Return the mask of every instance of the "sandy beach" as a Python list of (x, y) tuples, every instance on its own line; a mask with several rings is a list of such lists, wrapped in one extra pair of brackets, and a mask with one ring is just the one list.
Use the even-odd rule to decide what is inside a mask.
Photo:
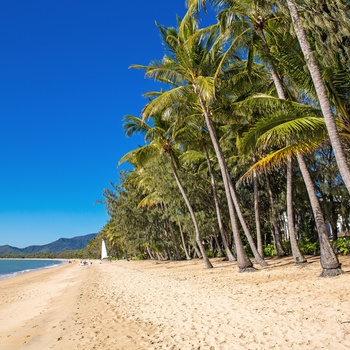
[(175, 262), (135, 261), (122, 261), (101, 263), (96, 260), (91, 266), (81, 266), (76, 262), (45, 270), (37, 271), (7, 279), (0, 280), (0, 350), (39, 349), (78, 349), (82, 350), (105, 349), (253, 349), (350, 349), (350, 257), (341, 257), (345, 274), (334, 278), (319, 278), (320, 266), (317, 258), (311, 257), (305, 267), (296, 267), (290, 258), (269, 260), (269, 266), (254, 273), (238, 273), (234, 264), (217, 259), (212, 260), (215, 269), (205, 270), (200, 260)]

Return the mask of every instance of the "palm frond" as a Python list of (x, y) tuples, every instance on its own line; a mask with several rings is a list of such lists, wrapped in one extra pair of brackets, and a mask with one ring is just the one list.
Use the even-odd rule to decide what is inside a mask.
[(140, 167), (144, 167), (150, 159), (151, 159), (157, 156), (162, 153), (162, 149), (158, 144), (152, 143), (148, 145), (144, 146), (131, 151), (126, 154), (119, 160), (118, 165), (118, 166), (124, 162), (128, 162), (133, 165), (136, 165)]
[(319, 143), (311, 140), (308, 142), (302, 142), (298, 144), (289, 145), (282, 148), (266, 156), (257, 162), (249, 168), (247, 172), (240, 177), (236, 184), (237, 187), (243, 182), (247, 181), (251, 181), (254, 170), (257, 175), (267, 173), (279, 168), (282, 164), (286, 163), (291, 156), (292, 158), (297, 156), (297, 154), (307, 154), (313, 152), (319, 148)]
[(230, 57), (231, 54), (233, 50), (236, 50), (236, 47), (237, 43), (241, 38), (243, 36), (251, 30), (252, 29), (248, 28), (234, 38), (234, 40), (232, 40), (231, 44), (222, 57), (220, 62), (217, 67), (214, 77), (214, 81), (217, 82), (215, 81), (219, 78), (218, 77), (222, 72), (222, 70), (225, 64), (227, 64), (227, 58)]
[(185, 78), (180, 68), (176, 62), (169, 56), (165, 55), (161, 61), (153, 61), (147, 66), (145, 74), (146, 77), (150, 78), (163, 83), (169, 84), (173, 86), (177, 86), (183, 82)]
[(151, 101), (147, 104), (142, 112), (143, 119), (151, 117), (153, 115), (161, 112), (170, 106), (174, 104), (178, 103), (179, 100), (185, 99), (187, 94), (189, 93), (189, 89), (185, 86), (180, 86), (164, 92), (163, 92), (156, 98)]
[(195, 82), (197, 93), (198, 93), (207, 101), (211, 101), (214, 97), (214, 78), (210, 77), (198, 76)]
[(202, 162), (205, 161), (205, 157), (203, 153), (204, 152), (201, 152), (193, 150), (191, 150), (184, 152), (181, 156), (181, 160), (185, 166), (188, 166), (194, 163)]
[(137, 206), (137, 208), (146, 207), (150, 208), (155, 206), (159, 204), (164, 202), (164, 200), (159, 196), (158, 192), (152, 192), (144, 197), (139, 203)]
[(272, 117), (262, 118), (251, 128), (243, 136), (239, 144), (239, 149), (242, 154), (248, 154), (256, 149), (263, 150), (272, 147), (282, 147), (288, 144), (298, 143), (304, 140), (312, 139), (320, 145), (322, 143), (326, 140), (328, 136), (324, 119), (311, 116), (301, 117), (296, 117), (290, 114), (280, 114)]
[(125, 121), (123, 125), (124, 131), (126, 136), (129, 137), (135, 134), (136, 133), (146, 133), (149, 131), (150, 127), (149, 125), (139, 118), (129, 115), (123, 118)]
[(248, 112), (270, 113), (277, 112), (281, 110), (287, 110), (293, 114), (298, 113), (300, 114), (311, 113), (316, 116), (323, 116), (320, 110), (312, 106), (297, 102), (288, 100), (281, 99), (267, 94), (256, 94), (252, 96), (247, 98), (242, 101), (235, 102), (233, 105), (236, 109), (243, 109)]

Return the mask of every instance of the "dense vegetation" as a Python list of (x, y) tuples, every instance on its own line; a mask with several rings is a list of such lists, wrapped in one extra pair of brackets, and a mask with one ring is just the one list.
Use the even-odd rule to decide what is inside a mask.
[[(100, 234), (108, 238), (110, 247), (117, 257), (135, 256), (154, 259), (190, 259), (197, 256), (202, 258), (207, 268), (212, 267), (209, 257), (220, 256), (236, 261), (241, 272), (254, 269), (252, 260), (263, 266), (267, 265), (264, 256), (292, 254), (296, 264), (306, 263), (305, 254), (320, 253), (323, 277), (342, 273), (336, 253), (347, 253), (348, 242), (338, 238), (338, 231), (349, 231), (350, 179), (349, 161), (350, 89), (349, 52), (350, 47), (349, 2), (322, 0), (314, 1), (286, 0), (282, 1), (232, 0), (187, 0), (188, 10), (184, 18), (177, 18), (177, 27), (168, 27), (158, 24), (165, 55), (145, 65), (132, 65), (136, 69), (144, 69), (146, 77), (153, 79), (158, 90), (144, 93), (147, 99), (140, 117), (126, 116), (124, 126), (126, 135), (144, 134), (145, 144), (127, 153), (119, 162), (132, 164), (132, 170), (121, 172), (119, 182), (103, 192), (110, 219)], [(205, 17), (214, 21), (208, 27), (201, 27), (201, 19)]]
[(84, 249), (80, 249), (82, 250), (76, 250), (60, 252), (42, 252), (26, 254), (14, 253), (6, 253), (0, 254), (0, 258), (17, 259), (86, 259), (90, 258), (90, 257), (89, 253)]

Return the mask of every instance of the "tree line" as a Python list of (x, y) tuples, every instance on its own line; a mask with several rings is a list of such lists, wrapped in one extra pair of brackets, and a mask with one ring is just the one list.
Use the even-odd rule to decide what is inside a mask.
[[(100, 234), (107, 238), (117, 257), (136, 256), (154, 259), (181, 259), (202, 258), (206, 268), (212, 268), (210, 257), (221, 256), (236, 262), (240, 272), (255, 270), (253, 263), (266, 266), (266, 256), (274, 254), (281, 257), (291, 253), (296, 264), (303, 264), (309, 252), (320, 253), (321, 276), (333, 276), (343, 273), (336, 253), (346, 251), (349, 242), (338, 238), (338, 231), (349, 231), (350, 177), (349, 161), (350, 111), (349, 96), (350, 90), (349, 57), (350, 49), (349, 2), (338, 0), (299, 1), (293, 0), (270, 1), (248, 0), (186, 0), (187, 11), (183, 18), (176, 17), (176, 27), (168, 27), (157, 23), (164, 51), (164, 56), (151, 61), (148, 65), (134, 64), (131, 68), (143, 70), (147, 78), (153, 79), (158, 90), (145, 92), (147, 101), (139, 116), (124, 116), (125, 136), (143, 134), (145, 143), (124, 155), (118, 163), (128, 162), (133, 170), (121, 171), (118, 183), (104, 190), (104, 202), (110, 218)], [(201, 26), (203, 17), (214, 19), (209, 26)]]

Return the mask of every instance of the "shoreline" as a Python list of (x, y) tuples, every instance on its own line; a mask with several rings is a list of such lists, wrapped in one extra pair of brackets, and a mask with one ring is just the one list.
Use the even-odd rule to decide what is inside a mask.
[(79, 349), (83, 350), (102, 349), (134, 350), (171, 349), (243, 350), (250, 349), (350, 349), (350, 257), (339, 257), (343, 265), (344, 274), (333, 278), (320, 278), (319, 258), (309, 257), (307, 266), (297, 267), (290, 258), (270, 259), (268, 267), (252, 273), (238, 273), (236, 264), (212, 258), (214, 269), (205, 269), (201, 260), (181, 261), (128, 261), (103, 262), (95, 261), (90, 266), (79, 266), (79, 261), (0, 280), (0, 341), (2, 350), (32, 349), (36, 350), (59, 349)]
[(56, 261), (59, 263), (52, 265), (48, 265), (40, 267), (30, 268), (22, 270), (6, 273), (1, 273), (0, 276), (0, 280), (5, 279), (12, 278), (18, 275), (26, 274), (27, 273), (41, 270), (48, 269), (67, 263), (71, 262), (70, 261), (69, 259), (50, 259), (38, 258), (40, 259), (32, 258), (27, 259), (17, 258), (0, 258), (0, 261), (29, 261)]

